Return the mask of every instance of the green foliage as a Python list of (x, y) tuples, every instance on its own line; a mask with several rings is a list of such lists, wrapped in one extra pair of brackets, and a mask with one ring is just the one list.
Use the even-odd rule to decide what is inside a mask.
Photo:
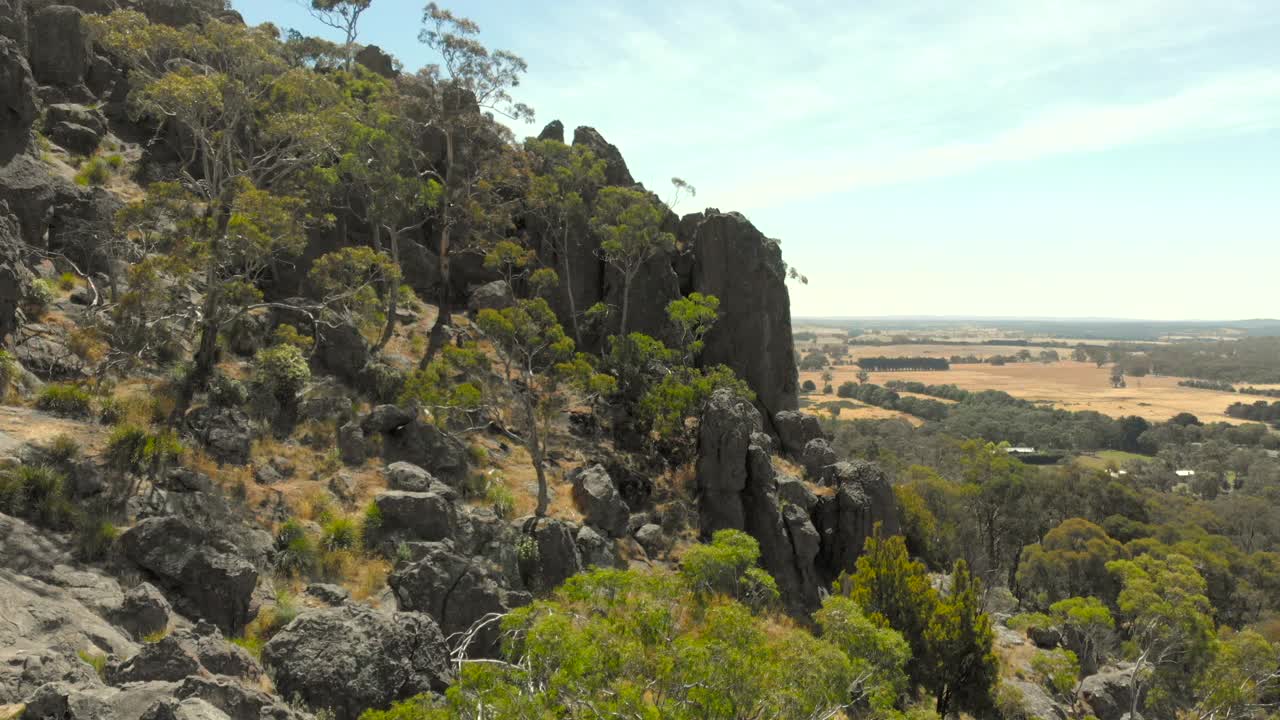
[(274, 544), (276, 550), (275, 565), (277, 571), (284, 575), (291, 577), (307, 576), (315, 572), (319, 565), (319, 554), (313, 542), (302, 525), (293, 518), (283, 524), (276, 533)]
[(690, 548), (685, 554), (681, 566), (681, 574), (698, 596), (725, 595), (758, 610), (776, 606), (780, 593), (773, 578), (756, 566), (760, 556), (759, 544), (753, 537), (741, 531), (726, 529), (715, 532), (710, 544), (700, 544)]
[(1257, 717), (1256, 710), (1267, 707), (1274, 708), (1276, 703), (1275, 693), (1280, 683), (1280, 648), (1252, 630), (1237, 632), (1224, 631), (1220, 635), (1212, 661), (1196, 681), (1197, 717)]
[(719, 300), (716, 296), (694, 292), (688, 296), (668, 303), (666, 310), (669, 321), (677, 330), (677, 342), (684, 352), (685, 362), (691, 364), (700, 354), (704, 344), (703, 339), (718, 319)]
[(255, 386), (270, 394), (282, 403), (290, 401), (301, 391), (311, 377), (310, 367), (306, 357), (296, 345), (282, 344), (257, 352), (254, 363), (254, 381)]
[(66, 463), (79, 457), (82, 449), (78, 441), (74, 438), (65, 434), (59, 434), (52, 439), (46, 447), (49, 458), (56, 463)]
[(10, 388), (14, 386), (19, 376), (19, 366), (18, 362), (14, 356), (6, 350), (0, 349), (0, 402), (2, 402), (7, 395)]
[(379, 534), (383, 526), (383, 519), (381, 511), (376, 502), (370, 502), (366, 507), (362, 515), (359, 528), (361, 545), (367, 550), (376, 547), (379, 541)]
[(910, 647), (899, 633), (871, 620), (855, 602), (845, 596), (833, 595), (826, 598), (814, 618), (821, 630), (822, 638), (841, 650), (851, 661), (856, 684), (850, 695), (860, 703), (877, 710), (891, 709), (908, 689), (909, 683), (905, 668), (911, 656)]
[(313, 265), (308, 277), (320, 297), (325, 298), (327, 307), (353, 322), (358, 328), (369, 328), (379, 326), (386, 320), (383, 311), (386, 302), (380, 293), (398, 290), (401, 275), (398, 264), (387, 254), (369, 247), (343, 247), (318, 258)]
[(496, 515), (500, 518), (506, 519), (514, 517), (515, 507), (515, 497), (511, 490), (501, 483), (491, 483), (487, 489), (485, 498)]
[(55, 286), (49, 281), (41, 278), (33, 281), (30, 285), (27, 293), (24, 298), (24, 305), (36, 315), (43, 313), (56, 298)]
[(1080, 673), (1080, 664), (1074, 652), (1066, 649), (1055, 649), (1038, 653), (1031, 659), (1031, 670), (1037, 677), (1038, 682), (1042, 685), (1054, 696), (1065, 701), (1070, 701)]
[(1124, 548), (1100, 527), (1082, 518), (1070, 518), (1049, 532), (1041, 542), (1026, 546), (1022, 551), (1017, 573), (1017, 584), (1025, 600), (1040, 608), (1046, 608), (1053, 603), (1066, 598), (1078, 596), (1094, 596), (1107, 600), (1113, 599), (1118, 591), (1114, 576), (1107, 569), (1107, 563), (1125, 557)]
[(64, 476), (52, 468), (41, 465), (22, 465), (0, 470), (0, 512), (27, 519), (40, 526), (58, 530), (72, 529), (80, 520), (79, 512), (69, 497)]
[(222, 373), (215, 373), (210, 382), (208, 393), (209, 402), (213, 405), (220, 407), (235, 408), (244, 406), (249, 400), (248, 390), (243, 383)]
[(80, 659), (92, 668), (99, 678), (105, 680), (108, 661), (108, 656), (104, 653), (87, 650), (82, 650), (76, 651)]
[(77, 277), (74, 273), (68, 272), (63, 272), (58, 279), (58, 285), (59, 289), (65, 292), (69, 292), (75, 288), (77, 284)]
[(89, 392), (77, 384), (48, 384), (39, 394), (36, 401), (36, 407), (41, 410), (66, 417), (85, 417), (90, 413), (92, 398)]
[(87, 562), (94, 562), (102, 559), (107, 556), (119, 536), (119, 529), (112, 523), (102, 518), (86, 519), (78, 529), (76, 536), (76, 551), (79, 558)]
[(74, 182), (78, 185), (86, 187), (92, 186), (96, 187), (104, 185), (110, 180), (118, 166), (101, 157), (92, 157), (84, 163), (74, 177)]
[(937, 713), (944, 717), (958, 709), (980, 717), (993, 709), (994, 700), (993, 693), (999, 677), (999, 664), (992, 650), (994, 635), (990, 618), (982, 610), (980, 582), (970, 574), (964, 561), (957, 561), (951, 576), (949, 593), (942, 597), (929, 621), (925, 635), (929, 668), (926, 684), (937, 696)]
[(500, 274), (507, 283), (512, 286), (515, 278), (523, 275), (529, 265), (535, 260), (536, 256), (533, 251), (509, 240), (502, 240), (495, 244), (485, 255), (483, 261), (483, 267), (487, 270)]
[(179, 461), (185, 449), (174, 431), (166, 429), (153, 433), (135, 425), (123, 424), (115, 427), (109, 437), (104, 454), (108, 468), (122, 475), (128, 473), (153, 478)]
[(1077, 598), (1063, 599), (1051, 606), (1052, 624), (1059, 628), (1063, 634), (1064, 644), (1076, 654), (1084, 671), (1089, 672), (1095, 671), (1110, 650), (1114, 639), (1115, 622), (1109, 607), (1096, 598)]
[(323, 526), (320, 543), (325, 550), (329, 552), (355, 549), (359, 546), (360, 536), (360, 529), (354, 521), (344, 517), (336, 517)]
[(610, 186), (600, 190), (596, 198), (591, 224), (594, 231), (600, 238), (600, 249), (605, 262), (615, 268), (623, 277), (623, 299), (619, 334), (626, 336), (631, 286), (633, 281), (645, 263), (658, 254), (672, 250), (675, 244), (675, 235), (662, 229), (668, 210), (647, 193), (629, 188)]
[(686, 438), (690, 444), (694, 441), (687, 435), (686, 420), (700, 415), (705, 404), (718, 389), (727, 388), (740, 398), (750, 402), (755, 400), (755, 394), (746, 382), (737, 377), (733, 370), (723, 364), (703, 369), (680, 367), (669, 373), (644, 393), (636, 407), (636, 418), (643, 427), (647, 428), (664, 438), (673, 439)]
[(310, 336), (302, 334), (295, 326), (287, 323), (283, 323), (277, 326), (273, 334), (272, 345), (291, 345), (303, 352), (309, 352), (314, 345), (314, 339)]
[(438, 424), (445, 426), (465, 423), (469, 417), (483, 407), (483, 395), (479, 382), (462, 379), (483, 374), (490, 364), (487, 356), (473, 345), (461, 348), (451, 345), (443, 349), (440, 356), (425, 367), (416, 370), (406, 378), (398, 399), (401, 404), (415, 403), (429, 411)]

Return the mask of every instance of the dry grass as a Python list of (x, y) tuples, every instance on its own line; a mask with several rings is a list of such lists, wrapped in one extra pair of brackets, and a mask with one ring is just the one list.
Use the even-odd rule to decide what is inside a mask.
[[(985, 365), (956, 365), (950, 371), (871, 373), (871, 382), (882, 385), (891, 380), (916, 381), (932, 384), (952, 384), (967, 390), (999, 390), (1022, 399), (1048, 402), (1059, 408), (1075, 411), (1093, 410), (1113, 417), (1136, 414), (1150, 420), (1166, 420), (1181, 412), (1191, 412), (1204, 421), (1238, 423), (1243, 421), (1225, 416), (1225, 410), (1231, 403), (1250, 397), (1237, 394), (1181, 387), (1177, 383), (1184, 378), (1165, 376), (1129, 377), (1126, 388), (1111, 388), (1109, 368), (1069, 360), (1047, 365), (1039, 363), (1020, 363), (1001, 366)], [(836, 387), (847, 381), (856, 381), (857, 367), (837, 367), (832, 370)], [(820, 382), (820, 372), (801, 372), (801, 381), (808, 379)], [(863, 411), (842, 410), (841, 418), (858, 417)]]

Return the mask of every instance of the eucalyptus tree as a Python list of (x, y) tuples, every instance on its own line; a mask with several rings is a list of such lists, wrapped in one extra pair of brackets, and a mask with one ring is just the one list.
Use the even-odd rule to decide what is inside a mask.
[(600, 248), (604, 261), (617, 270), (623, 280), (621, 313), (619, 334), (626, 337), (631, 292), (634, 281), (645, 264), (660, 253), (669, 251), (675, 247), (675, 236), (662, 229), (667, 209), (644, 191), (620, 187), (608, 187), (601, 190), (597, 197), (591, 225), (601, 240)]

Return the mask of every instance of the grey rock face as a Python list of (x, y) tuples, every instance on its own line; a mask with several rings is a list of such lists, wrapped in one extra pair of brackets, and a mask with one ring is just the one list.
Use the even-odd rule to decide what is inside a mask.
[(572, 575), (582, 570), (582, 562), (575, 540), (577, 528), (565, 521), (549, 518), (528, 518), (520, 522), (522, 532), (529, 540), (533, 549), (532, 557), (521, 557), (520, 568), (526, 587), (539, 592), (548, 591), (559, 586)]
[(350, 422), (340, 427), (337, 434), (337, 444), (342, 461), (348, 465), (354, 466), (362, 464), (366, 458), (365, 434), (360, 425), (354, 422)]
[(79, 9), (64, 5), (53, 5), (36, 11), (31, 17), (29, 25), (29, 57), (34, 78), (40, 83), (67, 87), (77, 85), (84, 80), (92, 59), (92, 55), (87, 29), (83, 22), (83, 14)]
[(165, 517), (144, 519), (122, 535), (120, 540), (126, 557), (141, 568), (153, 574), (160, 583), (182, 596), (186, 604), (195, 614), (212, 622), (225, 633), (235, 634), (248, 622), (250, 601), (258, 576), (254, 566), (235, 553), (235, 549), (228, 544), (211, 540), (207, 533), (181, 518)]
[(153, 643), (145, 644), (140, 652), (123, 662), (108, 667), (107, 680), (112, 685), (121, 685), (131, 682), (161, 681), (176, 682), (201, 670), (201, 666), (193, 645), (182, 641), (173, 634)]
[(782, 451), (797, 457), (801, 455), (809, 442), (824, 437), (817, 417), (797, 411), (789, 410), (774, 414), (774, 427), (781, 441)]
[(53, 125), (49, 130), (49, 137), (53, 142), (74, 154), (85, 156), (92, 155), (101, 142), (101, 135), (93, 130), (82, 125), (64, 121)]
[(347, 382), (353, 383), (361, 377), (361, 372), (368, 363), (371, 355), (370, 347), (357, 327), (347, 323), (343, 323), (333, 327), (324, 328), (318, 341), (316, 357), (320, 365), (330, 372)]
[(584, 525), (578, 532), (575, 539), (584, 567), (588, 568), (595, 567), (604, 568), (623, 567), (624, 563), (618, 554), (615, 542), (588, 525)]
[(355, 61), (375, 73), (387, 78), (393, 78), (398, 75), (393, 58), (376, 45), (368, 45), (360, 50), (355, 57)]
[(425, 614), (413, 612), (380, 613), (363, 606), (347, 606), (305, 612), (279, 632), (263, 649), (263, 659), (282, 697), (292, 697), (296, 692), (310, 707), (331, 709), (338, 720), (355, 720), (365, 709), (382, 707), (420, 693), (443, 690), (450, 678), (447, 650), (443, 635), (435, 622)]
[(791, 328), (789, 293), (785, 284), (785, 269), (777, 243), (765, 237), (740, 214), (709, 210), (700, 215), (686, 216), (681, 222), (680, 239), (694, 252), (691, 286), (694, 291), (717, 296), (721, 303), (721, 317), (706, 337), (702, 360), (705, 365), (724, 364), (734, 369), (757, 393), (759, 403), (770, 417), (781, 411), (797, 409), (798, 403), (798, 379)]
[(126, 592), (118, 616), (119, 624), (130, 632), (136, 640), (140, 640), (149, 635), (165, 630), (171, 622), (172, 609), (168, 601), (160, 591), (152, 584), (144, 582)]
[(385, 473), (390, 489), (414, 492), (427, 492), (433, 484), (437, 482), (426, 470), (407, 462), (396, 462), (387, 466)]
[[(466, 477), (469, 460), (465, 446), (457, 439), (434, 425), (418, 419), (415, 411), (413, 420), (399, 428), (383, 433), (382, 452), (384, 459), (390, 462), (405, 461), (426, 469), (435, 477), (451, 485), (457, 486)], [(369, 430), (366, 426), (364, 434), (369, 435)]]
[(575, 129), (573, 141), (574, 146), (585, 145), (600, 159), (606, 161), (605, 176), (606, 184), (629, 187), (636, 184), (618, 148), (612, 144), (608, 143), (600, 133), (592, 127), (582, 126)]
[(36, 118), (36, 88), (31, 69), (17, 42), (8, 38), (0, 37), (0, 165), (4, 165), (15, 155), (28, 146), (30, 137), (30, 129)]
[(475, 313), (485, 309), (500, 310), (511, 306), (514, 301), (512, 289), (504, 280), (498, 280), (481, 285), (473, 290), (468, 301), (468, 309)]
[(145, 713), (139, 720), (230, 720), (230, 716), (204, 700), (197, 698), (189, 698), (181, 701), (170, 699), (160, 701)]
[(826, 438), (816, 438), (808, 441), (799, 457), (801, 463), (809, 477), (814, 480), (819, 480), (824, 476), (824, 469), (838, 462), (838, 456)]
[(837, 492), (832, 496), (820, 498), (812, 514), (815, 526), (822, 535), (822, 548), (817, 564), (826, 581), (831, 581), (843, 571), (852, 572), (865, 540), (873, 534), (874, 526), (879, 523), (885, 536), (899, 534), (895, 500), (892, 489), (883, 470), (873, 463), (862, 461), (838, 463), (830, 468), (827, 474), (828, 483), (837, 487)]
[(334, 606), (341, 606), (351, 599), (350, 591), (340, 586), (326, 583), (311, 583), (304, 590), (305, 594), (327, 605)]
[(649, 558), (654, 559), (659, 557), (666, 550), (669, 543), (661, 526), (651, 523), (646, 523), (637, 530), (634, 536), (636, 540), (645, 551)]
[(381, 531), (401, 538), (424, 541), (444, 540), (453, 536), (458, 526), (457, 516), (453, 504), (445, 498), (435, 493), (391, 490), (379, 493), (373, 500), (381, 513), (382, 521)]
[(17, 219), (9, 213), (7, 204), (0, 200), (0, 343), (11, 336), (18, 326), (21, 315), (20, 307), (33, 279), (31, 274), (23, 264), (23, 244), (20, 237)]
[[(1082, 679), (1080, 687), (1080, 697), (1099, 720), (1120, 720), (1129, 714), (1133, 698), (1131, 690), (1132, 665), (1104, 667), (1099, 672)], [(1138, 703), (1140, 708), (1142, 703), (1140, 698)]]
[(218, 462), (236, 465), (245, 465), (249, 463), (252, 443), (251, 427), (248, 417), (239, 409), (208, 406), (193, 408), (187, 413), (185, 423), (192, 433)]
[(588, 524), (598, 527), (614, 537), (623, 537), (626, 533), (630, 510), (604, 467), (599, 464), (590, 467), (578, 468), (570, 473), (569, 478), (572, 484), (574, 499)]
[[(438, 622), (446, 636), (465, 631), (491, 614), (501, 614), (530, 602), (531, 596), (525, 592), (507, 588), (499, 568), (482, 558), (462, 556), (448, 542), (418, 543), (412, 549), (416, 557), (413, 561), (397, 569), (388, 579), (401, 609), (427, 613)], [(494, 624), (478, 635), (473, 650), (483, 655), (494, 656), (499, 650), (499, 628)]]
[(553, 140), (557, 142), (564, 143), (564, 133), (565, 129), (563, 123), (558, 120), (553, 120), (545, 126), (538, 136), (538, 140)]

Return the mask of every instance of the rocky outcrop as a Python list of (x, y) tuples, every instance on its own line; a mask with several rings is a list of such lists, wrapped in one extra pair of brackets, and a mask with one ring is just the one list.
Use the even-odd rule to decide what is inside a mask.
[(262, 667), (244, 649), (230, 643), (212, 626), (202, 623), (194, 629), (179, 629), (153, 642), (144, 644), (138, 653), (127, 659), (108, 664), (106, 678), (111, 685), (122, 685), (127, 683), (156, 681), (179, 682), (192, 675), (219, 675), (256, 683), (262, 676)]
[[(397, 569), (388, 579), (401, 609), (428, 613), (438, 623), (446, 636), (468, 631), (478, 622), (526, 604), (533, 598), (526, 592), (509, 588), (500, 568), (483, 557), (468, 557), (458, 553), (451, 542), (416, 543), (408, 548), (414, 559)], [(480, 655), (493, 656), (499, 651), (499, 628), (495, 622), (477, 634), (472, 650)]]
[(772, 418), (777, 412), (796, 409), (798, 405), (798, 376), (794, 358), (789, 295), (786, 285), (786, 272), (778, 244), (762, 234), (741, 214), (709, 210), (699, 215), (686, 216), (681, 222), (681, 240), (693, 251), (693, 264), (689, 286), (695, 291), (720, 298), (720, 318), (707, 335), (701, 361), (708, 365), (723, 364), (729, 366), (755, 390), (766, 417)]
[[(596, 129), (585, 126), (580, 126), (575, 129), (573, 140), (573, 146), (584, 146), (590, 149), (596, 157), (605, 161), (605, 184), (628, 187), (633, 186), (635, 182), (619, 149), (614, 145), (608, 142), (604, 138)], [(563, 131), (563, 126), (561, 126), (561, 138)]]
[(190, 522), (178, 517), (145, 519), (121, 535), (121, 545), (127, 558), (154, 577), (160, 585), (179, 595), (191, 613), (209, 621), (228, 634), (238, 633), (249, 620), (250, 600), (259, 576), (253, 565), (241, 557), (229, 543), (211, 538), (207, 533)]
[(779, 493), (779, 484), (768, 450), (753, 441), (762, 427), (762, 417), (754, 406), (725, 389), (714, 394), (703, 415), (700, 433), (697, 471), (702, 533), (706, 535), (728, 528), (744, 530), (760, 542), (761, 566), (774, 576), (788, 606), (799, 612), (811, 611), (818, 603), (818, 576), (814, 562), (819, 550), (820, 538), (804, 509), (783, 501)]
[(401, 540), (437, 541), (452, 537), (457, 529), (458, 522), (454, 505), (446, 498), (435, 493), (391, 490), (379, 493), (373, 500), (381, 515), (380, 537), (395, 539), (392, 547)]
[[(402, 408), (392, 405), (383, 405), (374, 408), (359, 424), (363, 443), (375, 435), (380, 435), (382, 456), (390, 463), (402, 461), (421, 467), (445, 483), (456, 486), (466, 477), (469, 462), (465, 446), (458, 440), (433, 424), (422, 421), (417, 407)], [(346, 442), (349, 450), (344, 450), (344, 455), (356, 456), (353, 439), (349, 437)]]
[(29, 290), (33, 277), (24, 264), (24, 247), (20, 237), (17, 219), (9, 213), (7, 204), (0, 200), (0, 347), (17, 329), (22, 316), (20, 308)]
[(355, 56), (355, 61), (371, 71), (386, 78), (394, 78), (399, 74), (396, 69), (394, 58), (376, 45), (368, 45), (361, 49)]
[(16, 41), (5, 37), (0, 37), (0, 165), (3, 165), (28, 146), (30, 141), (30, 130), (36, 118), (36, 90), (31, 70)]
[(604, 467), (597, 465), (589, 467), (580, 467), (570, 473), (569, 479), (572, 484), (573, 497), (586, 522), (603, 530), (613, 537), (623, 537), (626, 533), (630, 510)]
[(838, 461), (838, 456), (834, 449), (826, 438), (817, 438), (807, 442), (799, 455), (799, 459), (801, 464), (810, 478), (817, 480), (823, 476), (824, 469)]
[(525, 586), (536, 592), (547, 592), (557, 587), (574, 574), (583, 570), (582, 559), (575, 540), (577, 528), (566, 521), (550, 518), (527, 518), (519, 522), (526, 550), (522, 552), (520, 559), (520, 572)]
[(282, 697), (297, 697), (313, 708), (331, 710), (337, 720), (355, 720), (364, 710), (383, 707), (421, 693), (443, 691), (450, 678), (447, 647), (438, 625), (425, 614), (414, 612), (381, 613), (363, 606), (352, 604), (303, 613), (272, 638), (263, 649), (262, 659)]
[(249, 463), (252, 443), (251, 426), (248, 418), (241, 410), (210, 405), (194, 408), (187, 413), (185, 421), (188, 428), (207, 450), (212, 457), (220, 463), (236, 465), (245, 465)]
[[(1079, 689), (1079, 697), (1099, 720), (1119, 720), (1130, 713), (1133, 699), (1131, 683), (1133, 670), (1132, 665), (1106, 667), (1082, 680)], [(1141, 697), (1137, 706), (1143, 705)]]
[(882, 535), (889, 536), (899, 534), (895, 498), (884, 471), (876, 464), (863, 461), (837, 463), (830, 467), (825, 475), (826, 483), (837, 488), (834, 495), (820, 497), (812, 512), (813, 521), (822, 539), (817, 565), (824, 581), (831, 582), (842, 572), (852, 572), (866, 539), (872, 536), (876, 525), (880, 524)]
[(796, 411), (788, 410), (774, 414), (774, 428), (777, 433), (781, 443), (781, 449), (786, 453), (796, 457), (801, 457), (807, 446), (811, 441), (823, 438), (823, 433), (817, 417), (809, 414)]
[(144, 582), (131, 589), (125, 594), (121, 608), (117, 615), (120, 625), (126, 629), (139, 641), (150, 635), (164, 631), (169, 627), (172, 617), (172, 610), (169, 602), (157, 588), (150, 583)]
[(67, 87), (75, 86), (83, 82), (91, 64), (92, 54), (87, 28), (83, 21), (83, 11), (67, 5), (51, 5), (37, 11), (30, 17), (28, 45), (32, 73), (39, 83)]

